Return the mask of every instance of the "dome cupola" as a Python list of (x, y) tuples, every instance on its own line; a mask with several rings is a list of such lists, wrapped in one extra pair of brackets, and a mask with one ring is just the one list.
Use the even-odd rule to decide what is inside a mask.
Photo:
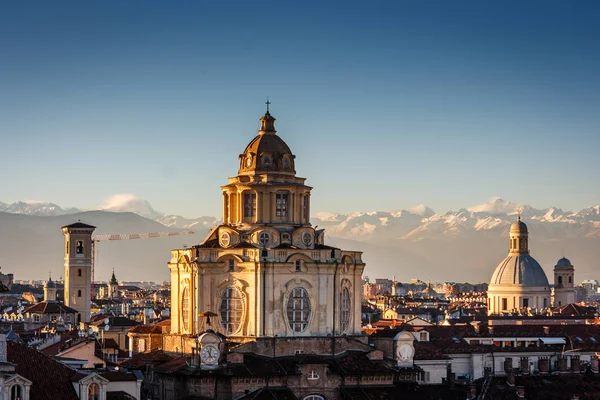
[(267, 110), (264, 116), (260, 118), (260, 128), (257, 135), (247, 146), (243, 153), (239, 155), (240, 165), (238, 173), (240, 175), (277, 174), (288, 175), (295, 176), (295, 171), (294, 160), (295, 158), (287, 144), (277, 134), (274, 126), (275, 118), (270, 114), (269, 107), (270, 102), (267, 100)]
[(563, 257), (557, 261), (556, 267), (573, 267), (573, 266), (570, 260), (564, 257)]
[(512, 224), (510, 228), (510, 253), (515, 254), (529, 254), (528, 243), (528, 229), (526, 224), (520, 220), (522, 219), (519, 214), (517, 221)]

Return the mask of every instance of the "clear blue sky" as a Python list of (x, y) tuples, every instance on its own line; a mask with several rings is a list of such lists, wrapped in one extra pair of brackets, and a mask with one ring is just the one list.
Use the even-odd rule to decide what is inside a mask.
[(596, 1), (458, 1), (230, 2), (208, 1), (11, 1), (0, 4), (0, 201), (47, 200), (66, 206), (93, 208), (115, 193), (132, 193), (148, 200), (157, 210), (191, 217), (221, 214), (220, 186), (237, 173), (238, 155), (255, 134), (266, 96), (270, 96), (277, 129), (297, 157), (297, 171), (313, 187), (313, 211), (345, 212), (407, 208), (423, 202), (440, 212), (481, 203), (493, 196), (540, 207), (555, 206), (575, 211), (600, 201), (600, 23), (600, 3)]

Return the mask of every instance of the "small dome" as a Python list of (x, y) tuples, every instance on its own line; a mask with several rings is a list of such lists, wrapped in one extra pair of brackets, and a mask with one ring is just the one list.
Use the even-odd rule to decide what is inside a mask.
[(46, 283), (44, 287), (47, 288), (54, 288), (52, 289), (56, 288), (56, 286), (55, 282), (50, 279), (46, 282)]
[(281, 137), (279, 137), (274, 129), (274, 119), (268, 112), (261, 119), (261, 129), (258, 134), (248, 145), (244, 151), (240, 156), (240, 165), (239, 174), (250, 174), (279, 173), (295, 175), (294, 162), (295, 157), (288, 146)]
[(510, 228), (510, 232), (514, 232), (527, 233), (528, 231), (527, 225), (521, 221), (520, 215), (517, 221), (512, 224)]
[(563, 258), (559, 259), (556, 265), (556, 267), (571, 267), (572, 265), (572, 264), (568, 258), (562, 257)]
[(508, 256), (498, 265), (493, 274), (489, 285), (508, 285), (531, 286), (539, 287), (542, 286), (549, 286), (548, 280), (544, 271), (538, 262), (528, 254), (513, 255)]

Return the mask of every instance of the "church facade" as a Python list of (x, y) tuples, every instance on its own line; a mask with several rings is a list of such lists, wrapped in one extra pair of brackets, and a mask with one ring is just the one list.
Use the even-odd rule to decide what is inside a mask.
[(191, 352), (192, 345), (185, 343), (185, 336), (196, 335), (209, 329), (239, 342), (269, 337), (317, 337), (360, 334), (361, 277), (365, 266), (360, 251), (348, 251), (325, 244), (325, 231), (312, 226), (310, 222), (311, 187), (306, 185), (305, 178), (296, 176), (295, 157), (286, 143), (277, 135), (274, 124), (275, 120), (268, 110), (260, 120), (260, 131), (239, 156), (237, 176), (229, 178), (229, 183), (221, 187), (223, 203), (223, 223), (212, 229), (201, 243), (190, 248), (172, 250), (169, 265), (171, 276), (171, 342), (166, 344), (172, 351)]

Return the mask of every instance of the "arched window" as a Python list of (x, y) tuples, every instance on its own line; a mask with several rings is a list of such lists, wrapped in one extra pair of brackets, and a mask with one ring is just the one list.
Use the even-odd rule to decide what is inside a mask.
[(77, 291), (77, 296), (80, 297), (82, 296), (82, 291), (80, 290)]
[(572, 282), (572, 278), (573, 277), (569, 276), (568, 281), (569, 284), (573, 283)]
[(11, 387), (10, 395), (10, 399), (13, 400), (21, 400), (23, 397), (23, 389), (20, 385), (16, 384)]
[(185, 329), (188, 329), (190, 310), (190, 303), (189, 290), (187, 286), (183, 289), (181, 301), (181, 308), (182, 322)]
[(308, 293), (304, 288), (298, 287), (293, 289), (288, 300), (287, 307), (287, 313), (289, 325), (293, 332), (302, 332), (307, 328), (311, 313), (311, 308)]
[(91, 383), (88, 387), (88, 400), (100, 400), (100, 389), (98, 384), (96, 383)]
[(558, 284), (562, 284), (562, 276), (558, 276)]
[(82, 275), (82, 269), (78, 269), (78, 276), (81, 277)]
[(350, 312), (351, 308), (350, 301), (350, 293), (348, 288), (343, 288), (341, 293), (340, 306), (340, 327), (342, 332), (346, 332), (348, 330), (350, 322)]
[(313, 394), (306, 396), (302, 399), (305, 400), (326, 400), (325, 397), (319, 395)]
[(234, 288), (227, 288), (224, 293), (221, 301), (220, 310), (221, 323), (223, 328), (227, 334), (232, 334), (238, 331), (241, 327), (243, 314), (243, 299), (240, 291)]

